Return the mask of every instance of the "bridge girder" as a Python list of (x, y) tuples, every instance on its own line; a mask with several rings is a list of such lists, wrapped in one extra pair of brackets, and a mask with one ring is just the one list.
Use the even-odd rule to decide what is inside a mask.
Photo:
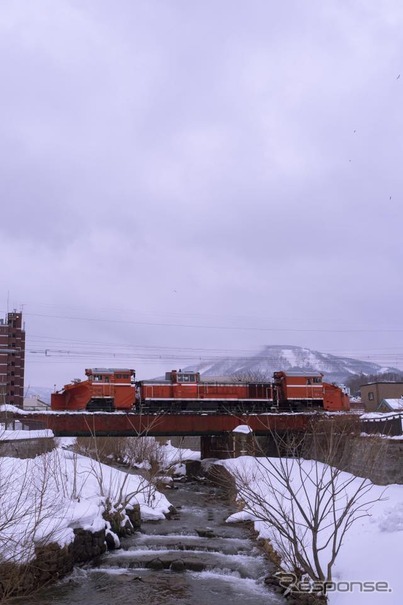
[(279, 413), (250, 415), (210, 414), (174, 414), (142, 415), (133, 413), (71, 412), (22, 412), (14, 417), (32, 428), (39, 427), (51, 429), (56, 436), (90, 436), (95, 434), (99, 436), (186, 436), (221, 435), (232, 431), (241, 425), (248, 425), (256, 435), (265, 435), (274, 431), (305, 431), (315, 419), (318, 414), (306, 413), (293, 413), (283, 414)]

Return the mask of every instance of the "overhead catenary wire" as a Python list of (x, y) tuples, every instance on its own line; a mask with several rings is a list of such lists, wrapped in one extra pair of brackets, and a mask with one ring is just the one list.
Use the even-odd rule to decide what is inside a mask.
[[(254, 349), (217, 349), (197, 347), (175, 347), (142, 345), (126, 345), (99, 343), (93, 348), (90, 343), (82, 347), (60, 348), (64, 343), (60, 342), (58, 348), (52, 348), (56, 343), (49, 344), (45, 349), (38, 346), (34, 348), (28, 346), (27, 353), (32, 363), (36, 359), (46, 357), (48, 361), (56, 357), (63, 358), (77, 359), (86, 357), (93, 358), (97, 357), (129, 359), (142, 361), (183, 360), (202, 362), (210, 362), (224, 360), (234, 360), (246, 363), (251, 360), (269, 362), (278, 359), (272, 354)], [(399, 366), (403, 359), (403, 353), (395, 350), (386, 353), (379, 349), (370, 350), (366, 349), (355, 351), (343, 351), (321, 352), (323, 356), (330, 355), (351, 358), (353, 361), (358, 358), (362, 361)]]
[[(45, 356), (47, 363), (56, 363), (56, 359), (63, 363), (69, 363), (74, 360), (87, 359), (110, 359), (145, 363), (166, 362), (212, 363), (225, 359), (247, 363), (252, 357), (254, 361), (263, 361), (270, 362), (273, 358), (261, 352), (267, 344), (256, 345), (252, 348), (246, 348), (183, 346), (172, 346), (164, 344), (145, 344), (114, 342), (88, 338), (68, 338), (62, 335), (34, 334), (27, 333), (27, 342), (26, 353), (30, 363), (42, 363)], [(81, 323), (86, 322), (88, 326), (99, 323), (118, 325), (182, 329), (238, 331), (252, 331), (264, 334), (277, 333), (287, 334), (300, 333), (376, 333), (403, 332), (403, 329), (384, 327), (371, 328), (361, 327), (354, 328), (344, 327), (329, 328), (325, 327), (307, 328), (303, 327), (255, 326), (240, 322), (236, 325), (230, 325), (160, 321), (144, 321), (137, 319), (110, 317), (90, 317), (72, 314), (63, 314), (35, 313), (25, 312), (24, 317), (40, 318), (58, 321), (60, 332), (63, 332), (64, 321)], [(321, 353), (348, 357), (390, 366), (400, 366), (403, 361), (403, 347), (368, 348), (339, 350), (326, 348), (326, 352), (321, 348)], [(126, 339), (134, 337), (128, 333), (123, 337)], [(85, 334), (85, 329), (79, 328), (80, 333)], [(114, 341), (118, 341), (119, 337), (114, 336)], [(275, 321), (266, 319), (257, 321)], [(199, 315), (200, 318), (211, 317)]]
[(154, 322), (125, 319), (108, 318), (84, 317), (61, 315), (53, 315), (33, 313), (26, 313), (25, 316), (48, 318), (63, 320), (83, 321), (94, 323), (98, 322), (105, 323), (160, 327), (223, 330), (257, 331), (260, 332), (288, 332), (329, 333), (390, 333), (403, 332), (403, 328), (319, 328), (306, 328), (251, 326), (241, 325), (236, 326), (222, 325), (192, 324), (165, 322)]

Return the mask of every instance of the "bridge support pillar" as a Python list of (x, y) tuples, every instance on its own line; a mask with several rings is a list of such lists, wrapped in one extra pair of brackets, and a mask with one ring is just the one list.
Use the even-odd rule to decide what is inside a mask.
[(232, 432), (219, 435), (205, 435), (201, 436), (201, 459), (212, 458), (224, 459), (235, 457), (234, 440)]

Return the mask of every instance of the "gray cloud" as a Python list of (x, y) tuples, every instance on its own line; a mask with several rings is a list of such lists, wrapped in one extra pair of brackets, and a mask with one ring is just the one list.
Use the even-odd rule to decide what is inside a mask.
[[(3, 202), (0, 224), (1, 286), (4, 313), (7, 305), (24, 306), (29, 349), (82, 350), (84, 342), (110, 353), (109, 345), (140, 347), (136, 361), (139, 374), (156, 372), (143, 347), (153, 346), (157, 352), (189, 348), (238, 350), (282, 342), (382, 359), (388, 350), (402, 366), (399, 328), (402, 302), (400, 238), (402, 175), (402, 39), (403, 10), (397, 0), (356, 2), (232, 2), (84, 1), (8, 1), (0, 7), (0, 76), (2, 83), (0, 134), (0, 189)], [(69, 358), (27, 354), (28, 381), (51, 384), (66, 381), (99, 358), (72, 354)], [(114, 364), (114, 358), (105, 353), (103, 364)]]

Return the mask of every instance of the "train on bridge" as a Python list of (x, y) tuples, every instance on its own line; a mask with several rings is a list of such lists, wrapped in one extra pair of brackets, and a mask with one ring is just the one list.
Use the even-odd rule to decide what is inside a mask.
[(51, 395), (51, 409), (55, 411), (122, 411), (143, 414), (159, 414), (163, 413), (252, 414), (271, 412), (294, 412), (311, 410), (338, 411), (348, 411), (350, 407), (349, 396), (344, 387), (324, 382), (322, 373), (316, 372), (294, 372), (276, 371), (270, 381), (257, 381), (232, 377), (216, 379), (201, 376), (199, 372), (175, 370), (166, 373), (164, 379), (144, 380), (136, 381), (134, 369), (120, 369), (94, 368), (85, 370), (86, 380), (76, 380)]

